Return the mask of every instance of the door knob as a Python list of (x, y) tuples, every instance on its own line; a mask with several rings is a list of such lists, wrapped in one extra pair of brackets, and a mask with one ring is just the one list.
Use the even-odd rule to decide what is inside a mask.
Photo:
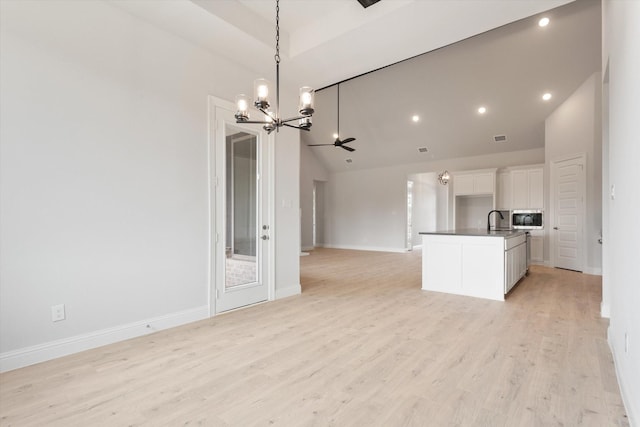
[(554, 230), (558, 230), (558, 227), (553, 227)]
[(262, 235), (261, 238), (263, 240), (268, 240), (269, 238), (270, 237), (266, 235)]

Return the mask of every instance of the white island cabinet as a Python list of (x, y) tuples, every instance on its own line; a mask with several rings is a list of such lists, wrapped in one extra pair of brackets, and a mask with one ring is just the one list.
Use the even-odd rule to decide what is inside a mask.
[(422, 249), (422, 289), (503, 301), (505, 294), (526, 274), (526, 237), (523, 231), (492, 231), (469, 229), (464, 230), (422, 233), (423, 244)]

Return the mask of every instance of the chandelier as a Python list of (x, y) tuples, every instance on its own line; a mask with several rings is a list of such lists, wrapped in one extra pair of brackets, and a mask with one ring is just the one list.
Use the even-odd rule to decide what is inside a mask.
[(443, 185), (447, 185), (450, 179), (450, 175), (448, 171), (446, 170), (439, 174), (438, 175), (438, 181)]
[[(309, 131), (312, 124), (311, 117), (314, 111), (313, 107), (314, 103), (314, 90), (309, 87), (304, 87), (300, 88), (299, 99), (299, 116), (284, 119), (280, 117), (279, 104), (279, 66), (280, 62), (279, 47), (279, 0), (276, 0), (276, 52), (274, 58), (276, 66), (276, 70), (275, 103), (274, 110), (270, 109), (271, 105), (268, 98), (269, 94), (269, 82), (263, 78), (255, 80), (254, 85), (254, 107), (260, 112), (262, 120), (250, 120), (249, 111), (249, 97), (243, 94), (237, 96), (236, 99), (237, 110), (235, 114), (236, 123), (243, 123), (262, 124), (264, 129), (270, 134), (275, 129), (277, 133), (280, 127), (284, 126)], [(290, 123), (297, 121), (297, 124)]]

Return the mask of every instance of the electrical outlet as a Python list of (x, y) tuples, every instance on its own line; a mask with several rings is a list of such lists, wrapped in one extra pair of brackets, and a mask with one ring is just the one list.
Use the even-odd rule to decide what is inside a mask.
[(52, 321), (55, 322), (65, 320), (65, 305), (63, 304), (59, 304), (51, 307), (51, 309)]

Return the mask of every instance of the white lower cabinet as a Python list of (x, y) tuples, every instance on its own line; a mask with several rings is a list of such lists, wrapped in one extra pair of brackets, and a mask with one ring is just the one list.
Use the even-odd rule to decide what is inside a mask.
[(513, 287), (526, 273), (527, 264), (526, 261), (526, 238), (521, 236), (509, 239), (505, 239), (504, 266), (505, 271), (504, 278), (505, 276), (504, 291), (506, 295)]
[(544, 235), (542, 231), (531, 231), (531, 239), (530, 246), (531, 254), (530, 252), (531, 263), (536, 264), (544, 264)]

